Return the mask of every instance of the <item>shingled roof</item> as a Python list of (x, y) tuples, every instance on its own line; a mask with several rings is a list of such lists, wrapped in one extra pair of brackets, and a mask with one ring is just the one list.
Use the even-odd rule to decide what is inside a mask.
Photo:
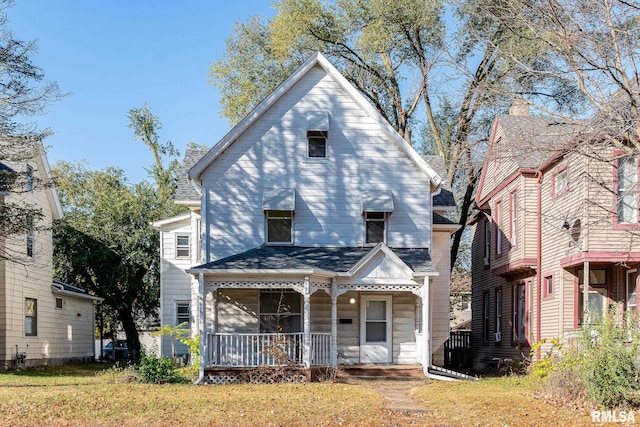
[[(205, 264), (193, 268), (192, 270), (302, 270), (317, 269), (339, 273), (347, 272), (373, 249), (372, 248), (358, 247), (307, 247), (285, 246), (270, 246), (265, 245)], [(414, 249), (399, 248), (391, 250), (416, 273), (431, 273), (435, 272), (428, 249)]]
[(513, 159), (520, 168), (537, 168), (554, 155), (557, 151), (567, 147), (568, 143), (582, 132), (586, 131), (586, 126), (578, 122), (567, 122), (552, 118), (544, 117), (513, 115), (498, 115), (496, 120), (504, 136), (504, 144), (499, 144), (499, 152), (491, 153), (491, 156), (507, 156)]
[(187, 178), (189, 169), (209, 151), (209, 149), (201, 148), (203, 149), (193, 149), (187, 148), (183, 162), (181, 173), (179, 177), (174, 198), (177, 203), (200, 203), (200, 195), (192, 184), (188, 182)]

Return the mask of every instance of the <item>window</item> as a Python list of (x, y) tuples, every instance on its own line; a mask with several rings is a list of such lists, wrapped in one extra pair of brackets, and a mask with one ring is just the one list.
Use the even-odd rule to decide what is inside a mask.
[(637, 269), (627, 271), (626, 279), (626, 310), (632, 314), (636, 314), (638, 305), (637, 294), (638, 273)]
[(556, 197), (568, 191), (568, 172), (566, 164), (565, 166), (561, 167), (557, 170), (553, 176), (552, 183), (552, 196)]
[(34, 178), (33, 173), (33, 168), (29, 165), (26, 166), (25, 175), (25, 190), (28, 191), (32, 191), (33, 189), (33, 182)]
[(302, 331), (302, 310), (301, 295), (295, 291), (283, 290), (261, 290), (260, 295), (260, 306), (259, 323), (260, 333), (296, 333)]
[(62, 309), (63, 307), (63, 299), (61, 298), (57, 298), (55, 299), (56, 309)]
[(471, 311), (471, 295), (469, 294), (463, 294), (460, 296), (459, 309), (462, 311)]
[(27, 298), (25, 300), (25, 336), (37, 336), (37, 299)]
[(33, 221), (32, 217), (27, 220), (28, 222), (27, 226), (28, 230), (26, 238), (26, 253), (28, 257), (34, 257), (35, 230)]
[(495, 342), (502, 342), (502, 337), (501, 333), (502, 329), (502, 290), (503, 289), (499, 288), (495, 290), (495, 302), (496, 306), (495, 315)]
[(543, 288), (543, 292), (542, 293), (544, 298), (548, 298), (553, 297), (554, 293), (554, 290), (553, 275), (544, 276), (542, 284)]
[(176, 235), (176, 258), (190, 258), (190, 235)]
[(491, 236), (491, 225), (488, 219), (486, 219), (484, 225), (484, 265), (487, 266), (490, 264)]
[(490, 303), (489, 292), (485, 291), (483, 294), (483, 341), (488, 342), (490, 341)]
[(365, 212), (365, 244), (376, 244), (385, 241), (385, 212)]
[(510, 193), (510, 241), (511, 247), (517, 246), (517, 193), (515, 190)]
[(293, 242), (292, 229), (293, 211), (288, 211), (273, 210), (269, 211), (266, 211), (267, 221), (267, 243), (284, 243), (289, 244)]
[(616, 184), (616, 189), (617, 203), (616, 210), (618, 223), (638, 223), (638, 201), (637, 194), (638, 190), (637, 186), (638, 182), (638, 163), (635, 157), (628, 156), (626, 157), (621, 157), (617, 159)]
[(308, 149), (307, 154), (309, 158), (326, 158), (327, 132), (325, 131), (307, 131), (308, 145)]
[[(608, 310), (607, 270), (603, 269), (591, 269), (589, 272), (589, 284), (587, 310), (587, 322), (591, 324), (600, 322), (603, 316)], [(583, 324), (584, 320), (584, 270), (579, 270), (578, 273), (578, 314), (578, 320), (579, 324)]]
[(501, 201), (497, 201), (495, 205), (495, 222), (496, 244), (496, 255), (502, 255), (502, 233), (501, 228), (502, 230), (502, 205)]
[(179, 325), (183, 323), (190, 325), (191, 321), (190, 316), (190, 304), (187, 302), (177, 302), (176, 305), (176, 325)]
[(515, 345), (519, 344), (523, 345), (527, 345), (526, 336), (526, 286), (523, 282), (513, 287), (513, 306), (512, 321), (513, 325), (512, 338), (512, 344)]

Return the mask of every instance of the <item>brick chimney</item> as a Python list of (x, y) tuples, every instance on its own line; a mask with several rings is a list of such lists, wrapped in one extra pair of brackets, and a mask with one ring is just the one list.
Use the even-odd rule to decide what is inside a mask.
[(520, 116), (529, 116), (529, 106), (528, 101), (523, 98), (518, 97), (514, 99), (509, 111), (509, 115)]

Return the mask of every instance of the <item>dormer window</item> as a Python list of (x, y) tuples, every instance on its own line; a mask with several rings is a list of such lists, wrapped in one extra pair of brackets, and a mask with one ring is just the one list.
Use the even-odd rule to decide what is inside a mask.
[(308, 143), (308, 149), (307, 154), (309, 158), (326, 158), (327, 132), (325, 131), (307, 131)]

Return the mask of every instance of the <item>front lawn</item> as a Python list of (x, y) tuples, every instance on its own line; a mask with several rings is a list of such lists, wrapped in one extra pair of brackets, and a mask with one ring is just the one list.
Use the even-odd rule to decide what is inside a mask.
[(411, 416), (395, 414), (386, 409), (383, 397), (368, 385), (349, 385), (336, 383), (312, 384), (196, 386), (190, 384), (172, 385), (148, 385), (133, 380), (131, 372), (111, 370), (101, 373), (105, 365), (94, 364), (77, 367), (62, 367), (0, 373), (0, 425), (114, 425), (123, 426), (222, 425), (226, 426), (311, 425), (387, 426), (392, 425), (441, 425), (464, 426), (505, 425), (588, 425), (591, 421), (590, 414), (569, 411), (546, 403), (538, 397), (536, 384), (525, 378), (511, 378), (489, 379), (478, 382), (431, 382), (414, 390), (412, 395), (426, 407), (428, 413)]

